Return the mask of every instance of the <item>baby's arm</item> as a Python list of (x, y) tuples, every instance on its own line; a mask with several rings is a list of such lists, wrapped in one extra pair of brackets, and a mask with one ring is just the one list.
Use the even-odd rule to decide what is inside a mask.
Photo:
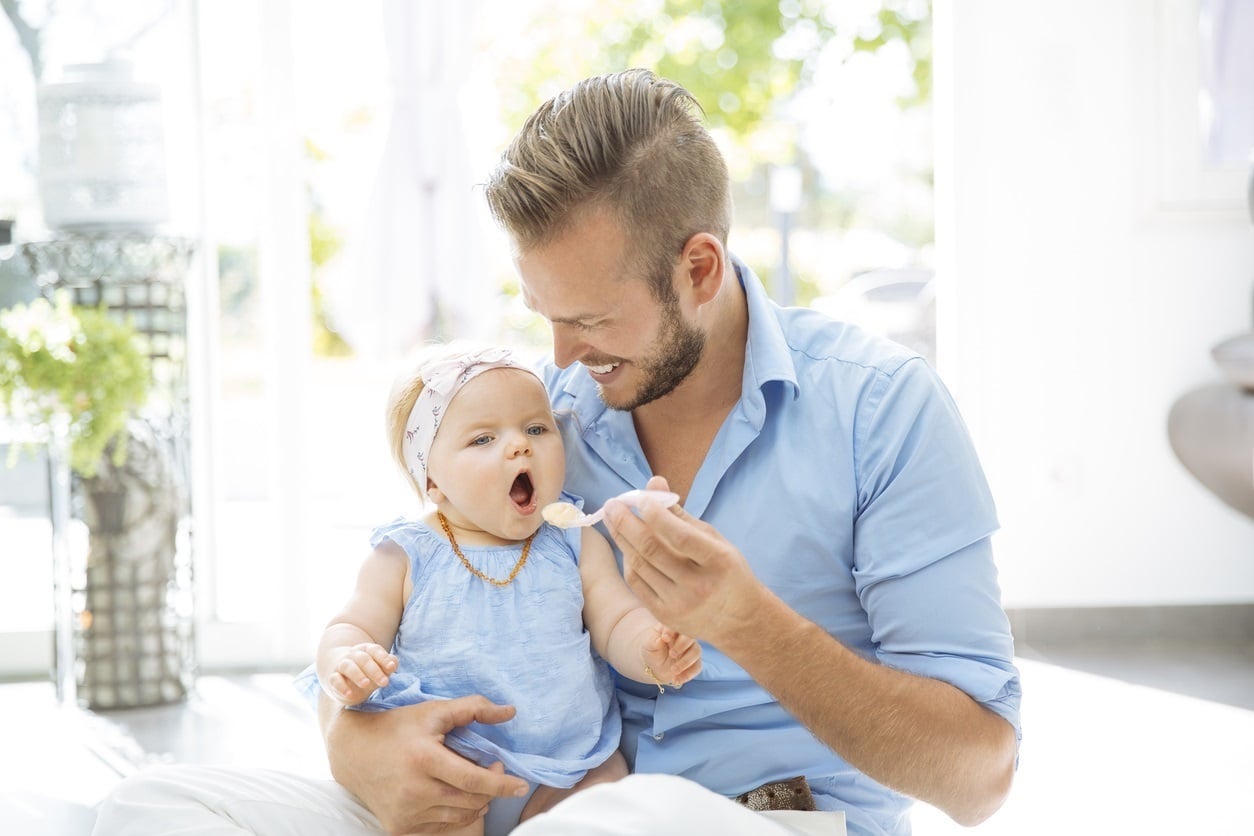
[(353, 594), (340, 613), (333, 618), (323, 632), (317, 652), (316, 671), (323, 690), (334, 699), (347, 706), (361, 703), (377, 688), (387, 684), (389, 675), (396, 670), (397, 659), (388, 652), (396, 635), (408, 589), (408, 558), (402, 549), (390, 540), (383, 540), (363, 562)]
[(634, 680), (651, 684), (667, 683), (678, 686), (694, 678), (701, 671), (700, 646), (695, 640), (663, 626), (637, 598), (620, 575), (609, 544), (599, 532), (590, 527), (583, 530), (580, 563), (584, 597), (583, 617), (595, 648), (618, 672)]

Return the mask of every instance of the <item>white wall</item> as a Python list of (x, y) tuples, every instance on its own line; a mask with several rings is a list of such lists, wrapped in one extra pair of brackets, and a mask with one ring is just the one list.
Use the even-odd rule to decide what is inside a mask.
[(1254, 602), (1254, 523), (1211, 496), (1178, 462), (1166, 437), (1166, 417), (1175, 398), (1194, 387), (1222, 379), (1208, 352), (1219, 340), (1251, 328), (1251, 296), (1254, 291), (1254, 229), (1244, 209), (1245, 174), (1241, 168), (1206, 169), (1195, 138), (1197, 90), (1196, 0), (1063, 0), (1049, 3), (1020, 0), (938, 0), (936, 7), (938, 254), (941, 292), (939, 364), (971, 427), (996, 495), (1003, 525), (996, 543), (1007, 607)]

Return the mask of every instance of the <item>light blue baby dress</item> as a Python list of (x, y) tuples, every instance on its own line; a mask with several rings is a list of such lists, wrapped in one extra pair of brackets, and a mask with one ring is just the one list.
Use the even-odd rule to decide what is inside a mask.
[[(538, 529), (527, 561), (512, 583), (500, 588), (472, 574), (460, 561), (445, 538), (421, 521), (398, 519), (371, 532), (372, 547), (389, 538), (409, 555), (413, 593), (406, 604), (392, 651), (400, 662), (388, 685), (354, 708), (371, 712), (427, 701), (481, 693), (495, 703), (516, 706), (515, 718), (498, 725), (476, 724), (453, 730), (444, 740), (452, 749), (481, 765), (501, 761), (508, 772), (533, 782), (563, 788), (575, 785), (588, 770), (603, 763), (620, 745), (621, 722), (608, 665), (593, 651), (582, 617), (583, 596), (578, 564), (581, 529), (564, 530), (545, 523)], [(505, 579), (520, 557), (520, 546), (486, 547), (461, 545), (466, 560), (489, 577)], [(306, 670), (296, 684), (316, 699), (317, 679)]]

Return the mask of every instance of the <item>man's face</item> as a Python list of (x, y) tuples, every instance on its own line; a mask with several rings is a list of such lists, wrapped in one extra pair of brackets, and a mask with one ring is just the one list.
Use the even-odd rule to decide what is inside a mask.
[(594, 211), (552, 243), (515, 256), (526, 305), (550, 321), (553, 332), (555, 362), (563, 368), (580, 361), (598, 384), (601, 399), (612, 409), (631, 410), (669, 394), (687, 378), (702, 356), (706, 334), (687, 319), (681, 298), (672, 291), (670, 298), (659, 303), (646, 277), (632, 274), (636, 260), (618, 224), (606, 212)]

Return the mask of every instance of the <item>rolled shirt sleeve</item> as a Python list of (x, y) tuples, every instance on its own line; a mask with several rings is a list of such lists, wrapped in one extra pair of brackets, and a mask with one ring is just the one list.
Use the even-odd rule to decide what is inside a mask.
[(921, 359), (915, 358), (890, 375), (880, 374), (861, 407), (855, 430), (858, 506), (854, 529), (854, 576), (856, 592), (868, 617), (876, 656), (885, 665), (950, 683), (1007, 720), (1020, 733), (1018, 672), (1013, 664), (1013, 642), (1001, 601), (989, 535), (998, 527), (993, 501), (969, 435), (947, 390)]

